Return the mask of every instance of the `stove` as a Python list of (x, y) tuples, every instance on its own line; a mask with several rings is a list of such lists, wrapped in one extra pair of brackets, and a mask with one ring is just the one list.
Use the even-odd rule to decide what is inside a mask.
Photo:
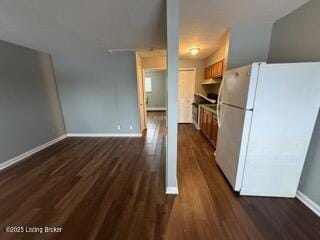
[(198, 107), (202, 104), (211, 104), (209, 103), (211, 102), (206, 99), (213, 100), (217, 101), (218, 95), (216, 94), (208, 94), (206, 98), (199, 94), (195, 94), (194, 97), (194, 101), (192, 104), (192, 118), (194, 126), (199, 130), (200, 128), (199, 124), (200, 120), (200, 107)]

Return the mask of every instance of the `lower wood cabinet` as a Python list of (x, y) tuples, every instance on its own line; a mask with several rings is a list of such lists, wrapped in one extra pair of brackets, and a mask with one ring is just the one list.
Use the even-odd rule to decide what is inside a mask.
[(207, 110), (201, 107), (200, 114), (200, 130), (208, 140), (214, 147), (216, 147), (218, 130), (218, 125), (216, 117), (216, 115), (210, 111)]
[(215, 148), (217, 143), (218, 129), (218, 123), (216, 118), (213, 118), (212, 123), (211, 133), (211, 137), (209, 141), (214, 145)]

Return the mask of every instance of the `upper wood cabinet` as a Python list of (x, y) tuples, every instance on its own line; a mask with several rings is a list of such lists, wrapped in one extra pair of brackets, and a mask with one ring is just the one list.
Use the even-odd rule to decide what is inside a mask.
[(218, 62), (205, 68), (205, 74), (204, 78), (207, 79), (215, 78), (219, 78), (223, 76), (224, 66), (223, 67), (224, 60), (222, 60)]
[(205, 68), (205, 73), (204, 71), (205, 75), (204, 78), (207, 79), (211, 79), (212, 77), (212, 67), (210, 66)]
[(214, 64), (213, 71), (212, 76), (213, 74), (213, 78), (218, 78), (223, 76), (223, 61), (224, 60), (220, 61)]

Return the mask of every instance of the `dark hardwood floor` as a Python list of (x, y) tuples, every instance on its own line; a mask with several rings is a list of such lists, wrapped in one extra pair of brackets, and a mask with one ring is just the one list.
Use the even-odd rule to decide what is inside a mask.
[[(179, 126), (179, 168), (178, 177), (180, 196), (166, 196), (164, 187), (165, 177), (165, 113), (157, 112), (148, 115), (148, 130), (144, 138), (68, 138), (35, 155), (15, 166), (0, 172), (0, 240), (44, 240), (59, 239), (64, 240), (147, 239), (193, 240), (212, 239), (222, 240), (263, 239), (277, 240), (286, 239), (320, 239), (320, 219), (296, 199), (288, 199), (240, 197), (232, 191), (214, 161), (214, 150), (201, 134), (190, 125), (184, 124)], [(48, 226), (63, 227), (62, 233), (4, 233), (5, 226), (43, 227)]]

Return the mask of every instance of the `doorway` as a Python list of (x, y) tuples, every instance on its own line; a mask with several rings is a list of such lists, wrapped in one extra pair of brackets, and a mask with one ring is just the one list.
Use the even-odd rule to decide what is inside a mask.
[(179, 69), (179, 73), (178, 90), (179, 88), (178, 97), (178, 122), (181, 123), (192, 123), (192, 104), (194, 99), (195, 85), (195, 69), (193, 68), (186, 68), (182, 69)]
[(155, 115), (157, 113), (161, 113), (165, 114), (167, 107), (166, 99), (167, 97), (166, 88), (167, 90), (166, 77), (166, 70), (164, 69), (144, 69), (144, 75), (143, 73), (144, 83), (144, 91), (146, 111), (147, 121), (148, 123), (148, 117), (151, 116)]
[(147, 113), (157, 112), (162, 112), (166, 117), (167, 111), (167, 72), (166, 63), (167, 59), (165, 50), (159, 50), (157, 51), (142, 51), (136, 52), (137, 81), (139, 111), (140, 119), (141, 133), (143, 134), (148, 127), (148, 120)]
[(166, 70), (145, 70), (144, 77), (145, 90), (146, 102), (146, 108), (147, 112), (156, 111), (166, 111)]

